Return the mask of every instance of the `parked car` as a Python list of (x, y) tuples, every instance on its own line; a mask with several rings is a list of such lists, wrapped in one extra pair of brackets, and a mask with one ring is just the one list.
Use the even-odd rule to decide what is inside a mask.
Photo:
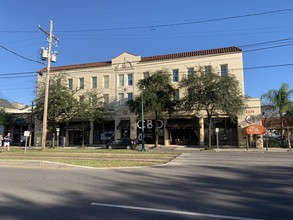
[(138, 146), (137, 145), (136, 141), (130, 138), (124, 138), (122, 139), (118, 139), (114, 141), (107, 143), (106, 146), (107, 149), (121, 148), (130, 149), (134, 149)]

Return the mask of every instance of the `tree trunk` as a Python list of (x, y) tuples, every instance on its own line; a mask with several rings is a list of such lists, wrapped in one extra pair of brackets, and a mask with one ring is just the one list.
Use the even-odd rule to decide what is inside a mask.
[(283, 113), (282, 112), (278, 113), (280, 114), (280, 124), (281, 132), (280, 130), (281, 138), (281, 146), (284, 147), (285, 146), (284, 135), (283, 137), (284, 129), (284, 120)]
[(52, 136), (52, 140), (51, 147), (54, 148), (55, 148), (55, 134), (56, 124), (54, 120), (53, 125)]
[(84, 148), (84, 134), (85, 132), (83, 131), (85, 130), (84, 126), (85, 128), (84, 121), (82, 121), (82, 148)]
[(211, 117), (212, 116), (208, 115), (208, 148), (210, 149), (212, 146), (211, 142), (212, 140), (212, 122)]

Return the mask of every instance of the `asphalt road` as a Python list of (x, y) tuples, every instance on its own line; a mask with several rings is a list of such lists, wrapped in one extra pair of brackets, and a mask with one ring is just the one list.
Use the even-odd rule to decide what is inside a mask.
[(72, 168), (32, 168), (0, 167), (0, 220), (65, 219), (78, 219), (82, 220), (101, 219), (117, 219), (122, 220), (143, 219), (148, 220), (158, 219), (162, 220), (185, 219), (233, 219), (237, 220), (264, 219), (293, 219), (293, 152), (205, 152), (185, 153), (168, 164), (163, 166), (138, 168), (102, 169)]

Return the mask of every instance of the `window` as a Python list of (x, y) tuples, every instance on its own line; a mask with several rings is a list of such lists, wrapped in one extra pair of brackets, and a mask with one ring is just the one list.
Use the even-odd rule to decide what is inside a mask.
[(84, 89), (84, 78), (79, 78), (79, 87), (80, 89)]
[(189, 67), (191, 68), (187, 68), (187, 74), (188, 78), (192, 76), (194, 73), (194, 67)]
[(109, 88), (109, 76), (107, 75), (108, 76), (104, 76), (103, 79), (104, 88)]
[(68, 79), (68, 89), (71, 90), (73, 89), (73, 79)]
[(120, 87), (123, 87), (124, 85), (124, 74), (120, 74), (118, 77), (119, 79), (118, 80), (120, 81), (118, 82)]
[(221, 76), (223, 77), (228, 75), (228, 64), (222, 64), (224, 65), (220, 65), (221, 72)]
[(119, 93), (118, 95), (119, 101), (120, 106), (121, 105), (125, 104), (124, 93)]
[(92, 89), (96, 89), (97, 87), (97, 77), (92, 77)]
[(150, 73), (148, 72), (143, 72), (143, 78), (145, 79), (149, 77), (150, 75)]
[(173, 69), (173, 82), (178, 82), (179, 80), (179, 70), (177, 69)]
[(98, 100), (97, 95), (93, 95), (91, 98), (91, 102), (92, 106), (97, 106)]
[(84, 96), (79, 96), (79, 102), (80, 104), (84, 104)]
[(212, 66), (210, 65), (206, 65), (205, 67), (204, 65), (204, 70), (206, 74), (211, 74), (212, 72)]
[(128, 74), (128, 86), (132, 86), (133, 84), (133, 74), (131, 73), (132, 74)]
[(127, 100), (133, 100), (133, 93), (127, 93)]
[(104, 104), (109, 104), (109, 94), (104, 94), (103, 96), (103, 100)]
[(179, 101), (179, 97), (180, 99), (179, 94), (179, 89), (176, 89), (175, 92), (174, 100)]

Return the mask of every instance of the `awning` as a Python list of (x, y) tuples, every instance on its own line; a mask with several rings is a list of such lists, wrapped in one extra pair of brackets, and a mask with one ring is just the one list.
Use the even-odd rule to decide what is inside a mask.
[(84, 130), (82, 129), (86, 130), (90, 130), (90, 125), (89, 127), (88, 123), (85, 123), (83, 127), (81, 122), (71, 122), (67, 124), (64, 128), (68, 130)]
[(167, 122), (166, 128), (171, 129), (193, 129), (197, 127), (196, 124), (195, 120), (191, 119), (169, 119)]
[(119, 130), (124, 129), (130, 129), (130, 120), (121, 120), (117, 127), (117, 129), (121, 129)]
[(244, 128), (243, 129), (243, 134), (245, 135), (254, 134), (252, 135), (256, 134), (254, 135), (266, 134), (266, 128), (259, 124), (252, 124), (254, 125), (250, 125)]

